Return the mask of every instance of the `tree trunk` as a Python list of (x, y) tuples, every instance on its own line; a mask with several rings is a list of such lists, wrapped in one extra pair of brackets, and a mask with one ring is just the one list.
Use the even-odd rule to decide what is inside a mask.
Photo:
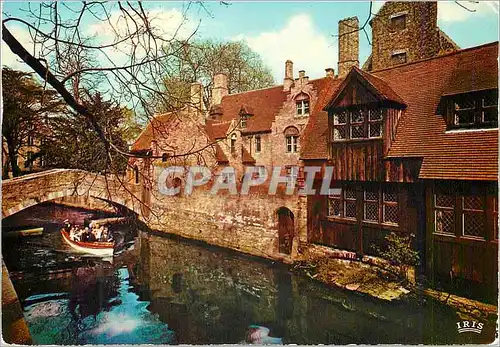
[(10, 163), (10, 165), (12, 169), (12, 177), (16, 177), (21, 175), (21, 170), (17, 164), (17, 160), (18, 154), (13, 143), (12, 144), (12, 139), (7, 138), (8, 155)]

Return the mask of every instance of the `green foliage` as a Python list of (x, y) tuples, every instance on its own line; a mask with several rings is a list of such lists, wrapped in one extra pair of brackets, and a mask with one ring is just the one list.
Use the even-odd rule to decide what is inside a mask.
[(154, 107), (156, 112), (170, 111), (182, 106), (190, 100), (190, 84), (196, 81), (201, 82), (204, 88), (204, 104), (207, 109), (210, 105), (210, 100), (213, 76), (218, 73), (225, 73), (228, 77), (228, 87), (229, 93), (237, 93), (272, 86), (274, 82), (270, 69), (264, 65), (259, 55), (251, 50), (244, 42), (220, 42), (209, 40), (200, 40), (191, 42), (178, 42), (164, 48), (166, 54), (171, 54), (171, 60), (163, 78), (164, 86), (169, 99), (157, 100)]
[[(46, 158), (47, 165), (53, 167), (82, 169), (93, 172), (122, 172), (126, 169), (127, 158), (118, 154), (112, 158), (112, 151), (108, 151), (87, 119), (76, 114), (69, 113), (49, 118), (51, 132), (42, 146), (42, 150)], [(130, 123), (131, 115), (130, 111), (102, 98), (100, 92), (92, 95), (88, 92), (86, 97), (81, 100), (96, 120), (98, 124), (105, 132), (113, 145), (123, 151), (127, 149), (125, 137), (130, 136), (130, 127), (126, 122)]]
[(3, 177), (7, 176), (9, 171), (12, 171), (13, 177), (18, 176), (23, 172), (18, 164), (18, 158), (22, 156), (21, 149), (28, 145), (28, 138), (41, 138), (46, 132), (46, 120), (49, 115), (64, 111), (63, 102), (55, 91), (43, 88), (29, 73), (14, 70), (4, 67), (2, 70), (2, 86), (3, 106), (2, 129), (2, 139), (4, 154), (6, 157), (2, 170)]
[(419, 254), (413, 247), (413, 243), (414, 235), (391, 232), (385, 237), (386, 243), (386, 248), (383, 250), (375, 246), (374, 248), (377, 254), (399, 268), (400, 270), (400, 275), (404, 278), (406, 278), (409, 267), (419, 265)]

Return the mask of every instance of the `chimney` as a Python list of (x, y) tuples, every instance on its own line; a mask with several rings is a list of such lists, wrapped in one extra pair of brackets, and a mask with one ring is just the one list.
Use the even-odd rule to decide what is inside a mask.
[(218, 73), (214, 75), (213, 79), (213, 83), (211, 103), (213, 105), (217, 105), (221, 104), (222, 98), (227, 95), (228, 95), (228, 78), (226, 74), (222, 73)]
[(333, 68), (326, 68), (325, 71), (326, 73), (326, 77), (334, 78), (335, 76), (335, 72)]
[(290, 90), (293, 85), (294, 80), (293, 77), (293, 63), (291, 60), (287, 60), (285, 63), (285, 74), (283, 86), (284, 91), (290, 91)]
[(338, 71), (339, 78), (345, 76), (353, 66), (359, 67), (359, 22), (357, 17), (350, 17), (339, 21), (339, 48)]
[(307, 76), (305, 76), (305, 70), (300, 70), (299, 73), (299, 79), (298, 77), (299, 83), (300, 85), (304, 85), (308, 83), (309, 79), (309, 77)]

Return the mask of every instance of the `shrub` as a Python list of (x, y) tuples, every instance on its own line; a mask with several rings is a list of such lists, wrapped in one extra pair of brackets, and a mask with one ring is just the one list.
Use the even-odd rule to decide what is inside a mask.
[(388, 261), (399, 269), (399, 275), (403, 278), (407, 280), (408, 269), (419, 264), (419, 254), (412, 246), (414, 235), (412, 234), (403, 234), (392, 232), (385, 237), (386, 243), (386, 249), (382, 250), (375, 246), (374, 248), (377, 254)]

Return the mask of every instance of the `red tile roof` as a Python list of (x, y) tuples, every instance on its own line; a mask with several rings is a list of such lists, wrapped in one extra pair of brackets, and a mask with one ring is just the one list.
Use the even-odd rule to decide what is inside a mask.
[(206, 120), (205, 130), (211, 139), (214, 140), (218, 139), (225, 138), (227, 137), (227, 133), (231, 124), (231, 121), (223, 122), (219, 122), (212, 120)]
[(216, 143), (214, 144), (215, 150), (215, 157), (218, 163), (228, 163), (229, 161), (229, 160), (218, 143)]
[(221, 104), (223, 112), (222, 117), (222, 121), (229, 121), (239, 118), (240, 111), (242, 107), (248, 107), (252, 109), (253, 115), (247, 121), (247, 127), (241, 131), (245, 133), (262, 132), (266, 132), (271, 130), (271, 125), (283, 103), (286, 99), (286, 94), (283, 90), (283, 85), (269, 88), (228, 95), (223, 98)]
[(169, 113), (163, 114), (153, 117), (146, 127), (138, 137), (131, 147), (132, 151), (136, 151), (149, 150), (151, 147), (151, 142), (155, 139), (162, 137), (166, 137), (170, 125), (176, 118), (176, 114), (171, 112)]
[[(498, 172), (498, 130), (476, 131), (446, 131), (445, 118), (436, 114), (441, 97), (446, 94), (498, 88), (498, 42), (459, 51), (441, 56), (388, 69), (372, 72), (376, 77), (384, 82), (404, 100), (407, 106), (398, 124), (396, 135), (387, 157), (421, 157), (423, 160), (419, 178), (445, 179), (497, 180)], [(315, 135), (307, 138), (302, 155), (302, 159), (327, 159), (328, 155), (326, 139), (320, 140), (314, 137), (326, 136), (328, 125), (326, 113), (315, 107), (308, 126), (308, 132)], [(335, 92), (331, 87), (329, 91), (330, 98)]]
[(256, 162), (256, 161), (252, 156), (246, 149), (245, 147), (242, 147), (242, 163), (250, 163), (252, 164)]
[(312, 112), (307, 126), (302, 137), (303, 138), (302, 142), (301, 159), (324, 159), (328, 158), (328, 114), (323, 109), (340, 86), (342, 79), (336, 78), (334, 79), (330, 78), (325, 80), (320, 93), (318, 94), (318, 98)]

